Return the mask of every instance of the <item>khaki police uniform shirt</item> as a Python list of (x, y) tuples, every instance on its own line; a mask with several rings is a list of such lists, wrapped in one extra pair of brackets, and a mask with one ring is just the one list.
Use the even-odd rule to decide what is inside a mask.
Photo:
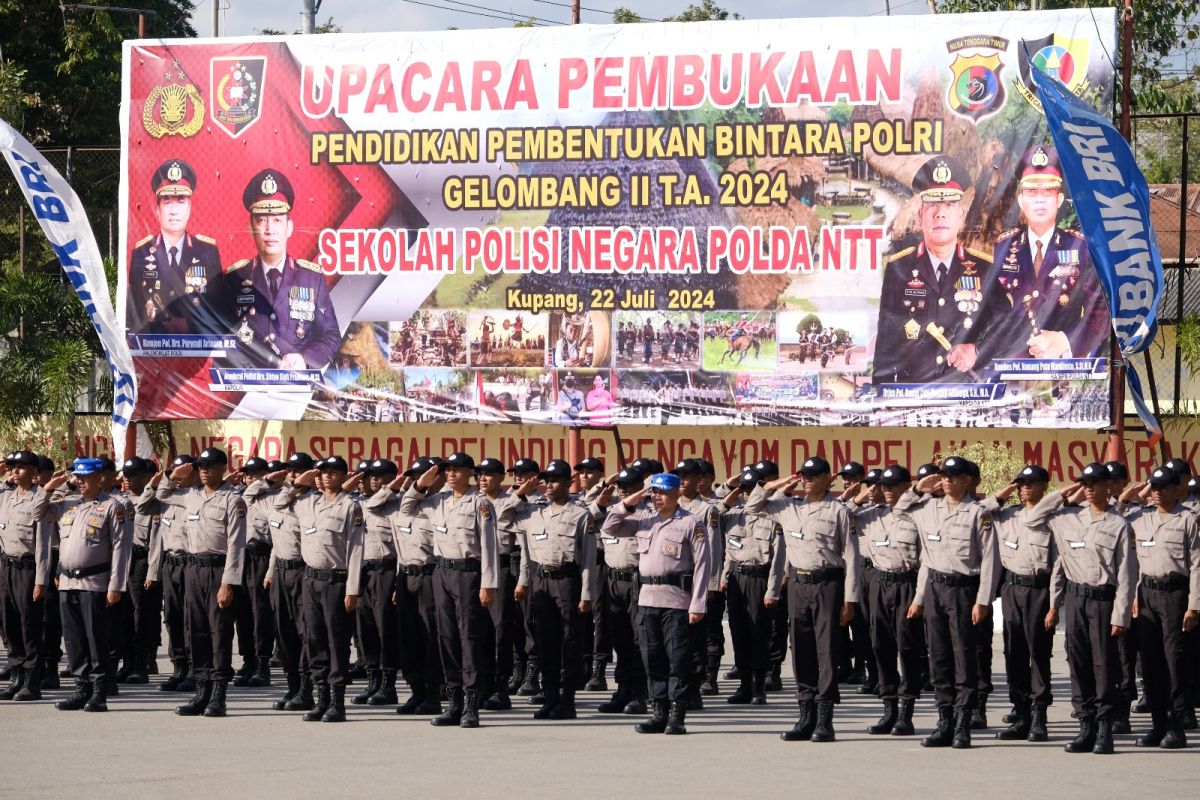
[(582, 504), (569, 500), (565, 503), (528, 504), (513, 519), (521, 549), (521, 560), (518, 587), (528, 586), (537, 565), (551, 567), (574, 563), (579, 566), (581, 581), (581, 601), (590, 602), (599, 595), (599, 572), (596, 567), (597, 553), (591, 516)]
[(1051, 574), (1058, 554), (1054, 539), (1049, 530), (1044, 524), (1032, 525), (1035, 510), (1022, 505), (1002, 507), (994, 494), (990, 495), (980, 503), (990, 515), (998, 546), (998, 550), (1002, 565), (1010, 573), (1026, 576)]
[(518, 544), (520, 529), (517, 523), (517, 515), (527, 504), (539, 502), (537, 495), (531, 499), (521, 498), (514, 487), (507, 492), (502, 493), (496, 498), (491, 500), (497, 515), (497, 529), (498, 549), (499, 555), (509, 555)]
[(610, 506), (601, 528), (601, 536), (622, 538), (636, 537), (640, 574), (643, 578), (690, 572), (693, 576), (691, 593), (678, 586), (641, 584), (638, 606), (681, 609), (698, 614), (706, 613), (709, 576), (715, 568), (711, 566), (707, 527), (702, 520), (679, 507), (665, 519), (651, 506), (631, 509), (621, 500)]
[(1066, 581), (1093, 586), (1114, 586), (1116, 591), (1110, 625), (1129, 628), (1138, 572), (1137, 559), (1133, 546), (1130, 526), (1122, 516), (1111, 510), (1096, 515), (1089, 506), (1063, 508), (1063, 495), (1057, 491), (1048, 494), (1035, 508), (1034, 521), (1046, 525), (1053, 534), (1058, 554), (1051, 580), (1051, 604), (1053, 608), (1061, 608), (1066, 590)]
[(46, 515), (50, 497), (42, 487), (34, 484), (27, 492), (16, 487), (0, 493), (0, 552), (13, 558), (33, 557), (35, 564), (35, 585), (46, 586), (53, 577), (51, 573), (51, 542), (49, 536), (51, 531), (40, 524)]
[(160, 581), (164, 553), (186, 554), (188, 544), (186, 536), (185, 512), (181, 507), (166, 504), (156, 497), (156, 488), (148, 483), (141, 495), (133, 499), (135, 514), (152, 519), (151, 537), (148, 545), (149, 553), (147, 580), (154, 582)]
[(448, 559), (475, 558), (481, 562), (481, 590), (498, 588), (500, 571), (498, 539), (496, 529), (496, 513), (492, 503), (483, 493), (471, 488), (459, 498), (450, 491), (440, 492), (428, 498), (415, 484), (401, 498), (401, 512), (411, 515), (421, 512), (432, 528), (435, 556)]
[(65, 575), (59, 575), (59, 591), (77, 590), (99, 592), (124, 592), (127, 588), (131, 552), (130, 529), (125, 520), (124, 504), (102, 491), (93, 500), (87, 500), (79, 493), (68, 495), (56, 492), (51, 502), (48, 514), (52, 515), (59, 526), (60, 544), (60, 566), (69, 569), (86, 569), (108, 563), (111, 568), (106, 572), (82, 578), (71, 578)]
[(719, 518), (725, 545), (723, 565), (718, 578), (723, 581), (732, 576), (733, 564), (744, 564), (756, 566), (768, 566), (772, 564), (775, 551), (779, 548), (779, 540), (782, 534), (782, 527), (769, 516), (748, 512), (743, 506), (726, 510)]
[(679, 499), (679, 505), (704, 522), (708, 536), (710, 555), (710, 560), (713, 566), (710, 577), (708, 589), (713, 592), (719, 591), (722, 574), (722, 567), (725, 558), (724, 551), (724, 538), (721, 528), (719, 509), (701, 495), (690, 499), (681, 495)]
[(363, 496), (360, 502), (365, 526), (364, 535), (364, 560), (374, 561), (384, 559), (398, 559), (393, 511), (399, 502), (373, 502), (386, 488), (386, 486), (372, 496)]
[(1147, 508), (1130, 520), (1140, 574), (1161, 578), (1173, 574), (1188, 577), (1188, 609), (1200, 610), (1200, 536), (1197, 531), (1197, 523), (1195, 515), (1179, 502), (1170, 513), (1163, 513), (1156, 507)]
[(859, 507), (855, 513), (856, 526), (860, 537), (860, 551), (865, 558), (869, 558), (876, 570), (890, 572), (906, 572), (919, 571), (921, 560), (921, 538), (915, 523), (908, 514), (896, 511), (893, 507), (885, 503)]
[(364, 556), (364, 523), (362, 510), (350, 494), (341, 491), (330, 500), (322, 491), (309, 491), (291, 500), (291, 507), (297, 518), (301, 531), (300, 545), (302, 558), (306, 566), (316, 569), (347, 571), (347, 595), (356, 596), (361, 582), (362, 563)]
[(922, 537), (921, 566), (918, 581), (918, 599), (923, 598), (931, 569), (948, 574), (977, 575), (980, 580), (975, 602), (989, 607), (996, 595), (1000, 573), (1000, 563), (994, 532), (985, 508), (968, 495), (957, 506), (946, 498), (919, 494), (911, 488), (897, 501), (896, 510), (910, 515)]
[(363, 504), (364, 509), (368, 509), (373, 513), (385, 515), (391, 522), (393, 533), (393, 541), (400, 565), (426, 565), (434, 562), (432, 528), (422, 514), (405, 514), (401, 508), (401, 496), (385, 485)]
[(787, 566), (803, 573), (823, 569), (845, 569), (843, 603), (858, 603), (861, 566), (859, 556), (858, 539), (849, 510), (831, 493), (814, 502), (802, 497), (790, 497), (777, 494), (769, 497), (763, 485), (756, 487), (744, 505), (747, 512), (766, 515), (781, 525), (780, 546), (773, 556), (771, 573), (766, 594), (773, 599), (779, 599)]
[(286, 490), (284, 484), (274, 485), (263, 479), (258, 479), (246, 486), (242, 494), (247, 507), (247, 544), (256, 543), (272, 544), (271, 527), (270, 522), (274, 508), (274, 501), (278, 494)]
[[(274, 577), (277, 559), (292, 561), (302, 558), (301, 542), (302, 536), (301, 526), (292, 506), (292, 495), (293, 485), (285, 483), (280, 492), (273, 496), (272, 508), (268, 516), (268, 525), (271, 531), (272, 555), (266, 575), (267, 580)], [(298, 497), (302, 497), (315, 491), (310, 487), (301, 487), (305, 490)]]
[[(639, 567), (638, 541), (636, 537), (620, 537), (603, 533), (603, 522), (607, 515), (607, 510), (599, 506), (594, 497), (588, 504), (587, 508), (597, 532), (596, 537), (601, 544), (601, 552), (606, 566), (610, 569), (624, 571), (637, 571)], [(639, 511), (652, 507), (647, 499), (643, 499), (638, 507)]]
[(193, 555), (225, 555), (226, 559), (221, 580), (222, 585), (242, 585), (244, 573), (244, 552), (246, 537), (246, 504), (238, 493), (226, 482), (215, 490), (211, 491), (202, 486), (181, 490), (166, 484), (159, 486), (156, 496), (166, 504), (184, 508), (186, 522), (187, 552)]

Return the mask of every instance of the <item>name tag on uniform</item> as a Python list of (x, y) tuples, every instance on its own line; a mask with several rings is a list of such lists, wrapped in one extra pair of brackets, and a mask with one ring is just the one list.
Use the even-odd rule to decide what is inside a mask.
[(306, 534), (313, 534), (317, 532), (317, 528), (313, 527), (313, 528), (306, 529), (304, 532)]
[(439, 533), (444, 533), (448, 532), (448, 527), (444, 525), (440, 525), (436, 527), (436, 529)]
[(6, 529), (7, 526), (6, 523), (4, 523), (0, 522), (0, 530), (2, 530)]
[(1073, 541), (1069, 541), (1068, 544), (1071, 549), (1078, 549), (1082, 548), (1086, 546), (1086, 542), (1082, 541), (1077, 542)]
[(938, 534), (931, 534), (927, 536), (928, 541), (936, 542), (940, 542), (942, 537)]
[(1149, 540), (1139, 540), (1138, 545), (1144, 547), (1156, 546), (1156, 539), (1151, 539)]
[(610, 545), (614, 545), (619, 544), (619, 537), (602, 537), (603, 543)]
[(1011, 549), (1015, 550), (1019, 547), (1018, 543), (1006, 540), (1004, 540), (1005, 546)]
[(412, 530), (411, 526), (399, 526), (400, 531), (406, 534), (411, 534), (411, 530)]
[(740, 539), (736, 538), (731, 538), (727, 541), (729, 546), (735, 549), (743, 549), (744, 545)]
[(190, 514), (186, 516), (188, 521), (197, 521), (201, 518), (199, 514)]
[(788, 531), (789, 535), (794, 538), (801, 540), (805, 539), (804, 538), (804, 533), (800, 531)]
[(548, 539), (548, 533), (542, 532), (542, 533), (533, 535), (533, 539), (540, 541)]
[(877, 547), (886, 547), (890, 546), (890, 539), (885, 539), (881, 541), (874, 541), (873, 545)]
[(277, 528), (280, 528), (283, 522), (279, 521), (273, 520), (268, 522), (271, 527)]
[[(167, 518), (161, 519), (161, 524), (167, 526), (168, 528), (172, 526), (173, 523), (171, 519)], [(62, 521), (64, 524), (70, 521), (70, 518), (64, 517)]]

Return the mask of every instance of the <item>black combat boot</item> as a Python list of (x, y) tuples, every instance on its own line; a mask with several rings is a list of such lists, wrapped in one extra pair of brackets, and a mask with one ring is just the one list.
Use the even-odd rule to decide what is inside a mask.
[(884, 710), (883, 714), (876, 724), (869, 727), (867, 731), (869, 735), (886, 735), (892, 732), (899, 718), (899, 713), (898, 702), (896, 698), (886, 698), (882, 700)]
[(315, 707), (315, 703), (313, 695), (313, 686), (310, 674), (304, 673), (300, 675), (300, 684), (299, 689), (295, 696), (285, 704), (285, 710), (290, 711), (306, 711), (311, 710)]
[(811, 700), (799, 701), (799, 714), (798, 719), (793, 728), (780, 734), (780, 738), (785, 741), (801, 741), (811, 739), (816, 723), (815, 702)]
[(286, 673), (287, 691), (279, 700), (275, 701), (272, 705), (273, 710), (282, 711), (287, 709), (288, 703), (292, 701), (298, 694), (300, 690), (301, 682), (300, 676), (296, 673)]
[(125, 683), (133, 685), (144, 685), (149, 683), (149, 679), (147, 669), (147, 654), (145, 650), (141, 649), (136, 649), (128, 672), (125, 679)]
[(951, 746), (955, 749), (966, 749), (971, 747), (971, 736), (973, 713), (969, 707), (959, 707), (954, 710), (954, 732)]
[(822, 701), (817, 704), (817, 723), (810, 738), (812, 742), (822, 743), (835, 741), (835, 733), (833, 725), (834, 705), (833, 701)]
[(303, 721), (318, 721), (322, 720), (325, 714), (329, 709), (332, 701), (330, 687), (327, 682), (322, 682), (317, 687), (317, 699), (314, 707), (303, 716)]
[(608, 701), (599, 705), (597, 709), (598, 713), (611, 714), (619, 714), (623, 712), (627, 703), (632, 698), (626, 684), (618, 684), (616, 691)]
[(1092, 752), (1095, 754), (1113, 754), (1114, 748), (1111, 719), (1107, 717), (1103, 717), (1098, 720), (1096, 738)]
[[(0, 681), (10, 680), (12, 676), (12, 668), (6, 664), (3, 668), (0, 668)], [(64, 669), (60, 677), (67, 677), (71, 674), (68, 669)]]
[(83, 709), (93, 693), (93, 685), (89, 682), (80, 680), (76, 680), (74, 693), (70, 696), (60, 701), (55, 704), (56, 709), (66, 711), (73, 711)]
[(226, 716), (226, 697), (228, 685), (228, 681), (224, 681), (219, 680), (213, 682), (210, 699), (203, 712), (203, 716), (213, 718)]
[(781, 664), (776, 663), (771, 669), (766, 688), (768, 692), (775, 692), (782, 691), (783, 688), (781, 674)]
[(191, 673), (191, 666), (190, 661), (184, 663), (184, 677), (176, 686), (174, 691), (185, 693), (190, 693), (195, 691), (197, 687), (196, 682)]
[(561, 697), (561, 693), (559, 687), (555, 686), (543, 686), (544, 702), (533, 714), (534, 720), (543, 720), (551, 718), (551, 713), (560, 701)]
[(668, 713), (668, 703), (664, 701), (659, 701), (655, 700), (653, 703), (653, 710), (652, 717), (646, 721), (635, 725), (635, 731), (639, 733), (648, 734), (657, 734), (662, 733), (666, 730)]
[(1084, 717), (1079, 720), (1079, 732), (1073, 740), (1063, 747), (1067, 753), (1082, 753), (1091, 751), (1096, 742), (1097, 730), (1095, 717)]
[(42, 666), (40, 660), (34, 668), (26, 670), (25, 683), (12, 699), (19, 702), (36, 701), (42, 699), (41, 688), (41, 682), (42, 678), (41, 674)]
[(1007, 725), (1010, 725), (1018, 720), (1018, 710), (1020, 706), (1020, 702), (1015, 702), (1009, 712), (1002, 717), (1002, 722)]
[(1112, 729), (1114, 735), (1126, 735), (1132, 732), (1130, 720), (1130, 702), (1122, 702), (1117, 704), (1112, 720)]
[(514, 658), (513, 670), (508, 683), (508, 695), (517, 694), (524, 678), (525, 664), (517, 658)]
[(864, 695), (878, 695), (878, 683), (876, 673), (876, 665), (874, 660), (870, 659), (867, 663), (866, 672), (866, 677), (862, 685), (858, 688), (857, 693)]
[(1035, 703), (1032, 707), (1031, 722), (1027, 741), (1034, 742), (1044, 742), (1048, 740), (1047, 723), (1047, 705), (1040, 703)]
[(914, 735), (915, 731), (912, 719), (914, 710), (915, 702), (914, 698), (901, 698), (899, 702), (898, 718), (891, 731), (891, 735), (896, 736), (909, 736)]
[(352, 703), (356, 705), (362, 705), (367, 704), (371, 696), (378, 691), (382, 683), (382, 672), (378, 669), (371, 668), (367, 670), (367, 681), (364, 689), (352, 698)]
[(61, 688), (61, 681), (57, 667), (57, 662), (52, 659), (46, 659), (43, 663), (43, 675), (40, 687), (43, 691), (54, 690)]
[(408, 681), (411, 693), (409, 698), (395, 710), (397, 714), (404, 715), (414, 715), (421, 704), (425, 699), (427, 695), (427, 689), (423, 680)]
[(431, 720), (431, 724), (435, 726), (456, 726), (460, 724), (464, 713), (464, 694), (461, 686), (449, 690), (447, 709), (440, 715)]
[(670, 705), (668, 721), (664, 731), (665, 735), (683, 735), (687, 733), (685, 725), (686, 713), (687, 709), (685, 704), (681, 702), (675, 702)]
[(133, 669), (132, 658), (124, 658), (122, 665), (117, 671), (115, 675), (115, 679), (117, 683), (126, 683)]
[(478, 728), (480, 724), (479, 709), (480, 711), (480, 693), (478, 689), (469, 688), (465, 690), (463, 712), (460, 721), (460, 728)]
[(344, 722), (346, 719), (345, 696), (346, 687), (344, 684), (331, 687), (331, 697), (329, 706), (321, 717), (321, 721), (326, 723), (335, 722)]
[(758, 705), (766, 705), (766, 692), (767, 672), (754, 672), (751, 687), (751, 704)]
[(572, 720), (577, 718), (577, 712), (575, 702), (576, 691), (571, 689), (561, 691), (561, 696), (558, 702), (551, 710), (549, 714), (549, 719), (558, 720)]
[(1143, 687), (1142, 693), (1140, 697), (1134, 705), (1132, 709), (1133, 713), (1143, 714), (1150, 713), (1151, 709)]
[(740, 670), (735, 664), (732, 668), (724, 673), (723, 677), (728, 680), (740, 680), (741, 676)]
[(267, 687), (272, 685), (269, 656), (258, 656), (255, 670), (247, 682), (247, 686), (256, 688)]
[(1152, 748), (1160, 747), (1167, 731), (1168, 718), (1166, 712), (1153, 711), (1151, 715), (1152, 721), (1151, 729), (1143, 736), (1138, 738), (1135, 742), (1135, 747)]
[(483, 702), (481, 707), (485, 710), (494, 711), (504, 711), (512, 709), (511, 698), (507, 690), (507, 684), (503, 684), (501, 688)]
[(977, 706), (972, 711), (970, 722), (970, 728), (973, 730), (983, 730), (988, 728), (988, 722), (986, 712), (986, 706), (988, 694), (980, 692)]
[(382, 675), (382, 679), (380, 687), (377, 690), (368, 700), (368, 704), (374, 706), (394, 705), (398, 702), (398, 698), (396, 689), (397, 671), (393, 669), (384, 669)]
[(233, 682), (234, 687), (245, 687), (249, 685), (249, 680), (255, 671), (257, 659), (250, 656), (245, 657), (242, 665), (236, 673)]
[(107, 694), (103, 683), (97, 683), (94, 687), (93, 691), (82, 710), (86, 712), (100, 713), (108, 711), (106, 700)]
[(646, 713), (648, 706), (647, 690), (643, 683), (634, 687), (631, 694), (632, 699), (628, 702), (624, 708), (623, 713), (627, 715), (640, 715)]
[(415, 715), (432, 715), (436, 716), (442, 714), (441, 698), (443, 693), (444, 687), (432, 687), (425, 683), (424, 688), (424, 695), (420, 703), (415, 710)]
[(995, 737), (1000, 740), (1026, 740), (1030, 731), (1032, 722), (1029, 704), (1019, 704), (1014, 707), (1016, 714), (1016, 718), (1007, 728), (998, 732)]
[(719, 669), (719, 666), (710, 666), (705, 669), (704, 678), (699, 688), (701, 695), (712, 696), (719, 693), (719, 686), (717, 682)]
[(1159, 746), (1162, 749), (1182, 749), (1187, 747), (1186, 735), (1182, 717), (1173, 713), (1168, 716), (1166, 731)]
[(739, 678), (739, 687), (727, 699), (727, 703), (741, 705), (750, 704), (754, 696), (752, 686), (753, 679), (748, 672), (745, 678)]
[(585, 686), (586, 691), (607, 691), (608, 687), (605, 673), (607, 660), (604, 656), (599, 656), (594, 659), (592, 667), (592, 673)]
[(195, 693), (192, 699), (188, 702), (175, 708), (175, 714), (182, 716), (198, 716), (202, 714), (211, 698), (212, 685), (209, 681), (197, 680), (196, 685)]
[(682, 703), (683, 701), (689, 711), (699, 711), (704, 710), (704, 705), (701, 691), (699, 686), (693, 683), (683, 698)]
[(538, 694), (540, 689), (540, 679), (538, 670), (537, 657), (532, 656), (528, 659), (523, 681), (518, 690), (517, 694), (521, 696), (532, 696)]
[(952, 743), (954, 736), (954, 711), (951, 705), (938, 705), (938, 721), (934, 731), (921, 742), (921, 746), (931, 748), (949, 747)]
[(13, 700), (23, 687), (27, 678), (27, 674), (24, 667), (11, 667), (11, 676), (9, 685), (0, 693), (0, 700)]

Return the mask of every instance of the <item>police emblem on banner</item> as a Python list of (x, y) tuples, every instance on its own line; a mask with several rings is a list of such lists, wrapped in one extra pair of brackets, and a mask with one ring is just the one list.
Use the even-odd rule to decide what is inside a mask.
[(1069, 38), (1056, 33), (1043, 38), (1034, 40), (1021, 40), (1018, 45), (1020, 76), (1015, 87), (1039, 113), (1044, 113), (1042, 105), (1034, 90), (1030, 73), (1030, 63), (1064, 85), (1070, 93), (1080, 97), (1090, 85), (1087, 79), (1089, 55), (1089, 40), (1085, 38)]
[(185, 138), (195, 135), (202, 127), (205, 110), (204, 102), (197, 87), (188, 81), (177, 60), (165, 74), (166, 84), (155, 86), (148, 95), (143, 105), (142, 121), (145, 129), (150, 136), (157, 139), (172, 135), (178, 135)]
[[(960, 37), (947, 42), (947, 50), (956, 57), (949, 67), (952, 75), (947, 97), (950, 108), (958, 115), (977, 121), (998, 111), (1004, 106), (1006, 94), (1000, 73), (1004, 65), (999, 55), (1008, 49), (1008, 39), (986, 35)], [(972, 51), (964, 55), (963, 50)]]
[(267, 61), (265, 57), (225, 57), (212, 59), (210, 63), (212, 106), (210, 115), (213, 122), (235, 139), (256, 122), (261, 116), (262, 97)]

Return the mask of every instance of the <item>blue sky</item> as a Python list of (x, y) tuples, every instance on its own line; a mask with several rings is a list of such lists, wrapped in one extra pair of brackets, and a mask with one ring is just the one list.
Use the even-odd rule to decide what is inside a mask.
[[(331, 17), (348, 32), (370, 32), (412, 30), (440, 30), (453, 26), (464, 28), (508, 27), (511, 20), (537, 17), (547, 22), (570, 22), (570, 0), (463, 0), (465, 6), (446, 0), (324, 0), (318, 15), (319, 22)], [(289, 30), (299, 29), (302, 0), (198, 0), (192, 24), (201, 36), (211, 36), (211, 2), (221, 2), (221, 35), (252, 35), (264, 27)], [(720, 5), (749, 19), (836, 16), (863, 16), (884, 13), (885, 0), (842, 0), (836, 3), (820, 0), (731, 0)], [(647, 17), (659, 18), (681, 12), (693, 0), (582, 0), (582, 21), (586, 23), (610, 23), (612, 9), (624, 5)], [(894, 14), (927, 14), (925, 0), (890, 0)]]

